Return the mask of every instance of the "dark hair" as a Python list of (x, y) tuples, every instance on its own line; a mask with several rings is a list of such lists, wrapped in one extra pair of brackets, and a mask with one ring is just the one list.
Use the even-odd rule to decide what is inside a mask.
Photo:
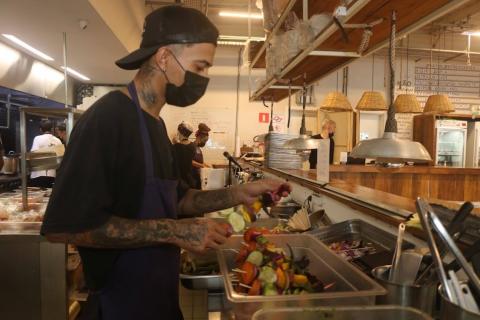
[(63, 123), (57, 125), (57, 130), (62, 131), (66, 131), (66, 125)]
[(42, 120), (40, 124), (40, 128), (42, 132), (51, 132), (53, 126), (51, 121), (47, 120)]

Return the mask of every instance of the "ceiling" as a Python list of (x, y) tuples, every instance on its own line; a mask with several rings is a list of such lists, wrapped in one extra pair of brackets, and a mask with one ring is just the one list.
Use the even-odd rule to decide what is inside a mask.
[[(67, 32), (68, 65), (91, 78), (91, 83), (114, 84), (126, 84), (132, 77), (134, 72), (127, 72), (116, 67), (113, 61), (127, 54), (126, 43), (119, 40), (119, 35), (111, 24), (107, 24), (102, 17), (91, 4), (93, 0), (0, 0), (0, 33), (12, 34), (51, 56), (56, 60), (48, 64), (59, 70), (63, 64), (62, 45), (62, 32)], [(445, 38), (450, 36), (456, 40), (455, 49), (465, 50), (465, 36), (457, 37), (458, 31), (464, 28), (475, 28), (480, 29), (480, 1), (473, 0), (461, 9), (448, 14), (433, 24), (423, 28), (415, 33), (418, 39), (409, 43), (411, 47), (429, 47), (430, 39), (432, 34), (440, 34)], [(221, 35), (248, 36), (248, 24), (247, 19), (240, 19), (220, 17), (218, 13), (223, 10), (248, 12), (248, 0), (182, 0), (188, 5), (197, 6), (207, 3), (202, 9), (206, 10), (207, 15), (218, 27)], [(161, 6), (176, 3), (176, 0), (116, 0), (115, 4), (120, 3), (130, 4), (135, 3), (139, 4), (146, 14)], [(251, 36), (264, 36), (261, 20), (251, 20)], [(88, 27), (82, 31), (78, 23), (80, 19), (88, 20)], [(472, 40), (472, 48), (480, 50), (480, 37)], [(0, 36), (0, 41), (16, 47), (6, 39)], [(251, 11), (258, 11), (253, 0)], [(445, 46), (448, 41), (442, 41)], [(478, 61), (477, 55), (473, 61)]]
[[(115, 60), (127, 54), (126, 50), (91, 6), (87, 0), (0, 0), (0, 33), (12, 34), (55, 59), (56, 60), (48, 64), (58, 69), (63, 65), (63, 48), (62, 31), (67, 33), (68, 66), (91, 78), (93, 83), (126, 83), (131, 77), (131, 72), (126, 72), (119, 69), (113, 64)], [(82, 31), (78, 23), (80, 19), (88, 20), (88, 27)], [(15, 47), (11, 42), (0, 36), (2, 42)]]

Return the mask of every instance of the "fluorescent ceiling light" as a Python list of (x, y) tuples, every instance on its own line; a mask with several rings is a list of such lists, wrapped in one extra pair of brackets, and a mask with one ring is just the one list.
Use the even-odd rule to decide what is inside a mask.
[(240, 12), (224, 11), (220, 11), (219, 14), (219, 16), (225, 17), (242, 18), (261, 19), (263, 19), (263, 14), (261, 13), (252, 13), (248, 14), (248, 12)]
[(245, 36), (227, 35), (219, 35), (219, 40), (224, 41), (245, 41), (249, 40), (256, 41), (265, 41), (265, 37), (251, 37)]
[(462, 32), (462, 35), (479, 36), (480, 36), (480, 31), (466, 31)]
[(9, 34), (2, 34), (3, 36), (11, 41), (27, 50), (37, 56), (45, 60), (50, 61), (52, 61), (55, 60), (46, 54), (38, 50), (26, 43), (14, 36)]
[[(75, 70), (71, 68), (67, 67), (66, 69), (68, 73), (69, 73), (81, 79), (86, 81), (90, 81), (91, 79)], [(65, 68), (64, 66), (60, 67), (65, 70)]]

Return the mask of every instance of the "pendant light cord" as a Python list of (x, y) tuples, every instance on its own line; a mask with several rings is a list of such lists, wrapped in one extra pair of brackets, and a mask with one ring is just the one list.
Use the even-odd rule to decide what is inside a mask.
[(375, 62), (375, 54), (372, 54), (372, 69), (371, 86), (371, 91), (374, 91), (374, 78)]
[(406, 80), (405, 93), (408, 93), (409, 79), (409, 36), (407, 36), (407, 42), (406, 59)]
[(389, 52), (390, 79), (389, 96), (389, 107), (387, 113), (387, 119), (385, 127), (385, 132), (397, 133), (397, 122), (395, 118), (394, 96), (395, 80), (395, 43), (396, 39), (395, 35), (396, 31), (396, 12), (392, 10), (390, 43)]

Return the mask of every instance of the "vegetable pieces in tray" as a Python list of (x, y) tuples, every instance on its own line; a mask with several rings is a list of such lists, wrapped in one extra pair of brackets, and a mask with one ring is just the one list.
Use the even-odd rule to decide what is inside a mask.
[(248, 228), (244, 234), (244, 241), (236, 257), (237, 268), (233, 269), (232, 280), (236, 284), (235, 289), (238, 293), (269, 296), (285, 294), (299, 294), (321, 292), (331, 287), (333, 284), (326, 286), (316, 277), (308, 272), (309, 260), (305, 255), (297, 260), (293, 254), (293, 250), (289, 247), (288, 255), (282, 248), (277, 247), (264, 236), (270, 233), (266, 228)]
[(348, 261), (354, 260), (370, 254), (376, 253), (376, 249), (373, 244), (369, 243), (364, 244), (364, 240), (345, 240), (329, 244), (329, 248), (338, 255), (344, 258)]

